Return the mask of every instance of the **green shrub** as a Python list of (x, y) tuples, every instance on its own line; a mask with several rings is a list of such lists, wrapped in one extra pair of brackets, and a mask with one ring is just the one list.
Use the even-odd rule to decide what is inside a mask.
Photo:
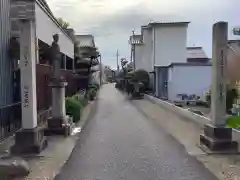
[(234, 101), (238, 96), (237, 90), (235, 89), (228, 89), (227, 92), (226, 97), (227, 95), (226, 102), (226, 108), (227, 112), (231, 110), (233, 106), (234, 102)]
[(87, 93), (87, 97), (89, 100), (93, 100), (96, 96), (97, 92), (98, 89), (96, 88), (92, 88), (88, 89)]
[(227, 126), (231, 128), (240, 129), (240, 117), (238, 116), (233, 116), (227, 119)]
[(73, 122), (78, 122), (80, 119), (81, 115), (81, 111), (83, 107), (83, 106), (80, 101), (77, 100), (76, 97), (68, 97), (65, 99), (66, 103), (66, 114), (72, 116), (73, 118)]
[(80, 103), (83, 107), (87, 105), (88, 102), (86, 98), (78, 94), (77, 94), (73, 96), (74, 98), (75, 99), (80, 102)]
[[(226, 112), (230, 112), (233, 106), (234, 100), (237, 99), (238, 95), (237, 90), (233, 88), (231, 88), (228, 86), (225, 88), (227, 89), (226, 96)], [(206, 100), (207, 102), (211, 103), (211, 91), (209, 91), (206, 96)]]
[(144, 70), (138, 69), (140, 70), (137, 70), (129, 75), (132, 76), (131, 79), (131, 81), (136, 82), (143, 83), (143, 91), (145, 91), (149, 86), (150, 78), (148, 72)]
[(98, 90), (100, 88), (99, 84), (89, 84), (88, 86), (88, 90), (89, 89), (93, 88)]

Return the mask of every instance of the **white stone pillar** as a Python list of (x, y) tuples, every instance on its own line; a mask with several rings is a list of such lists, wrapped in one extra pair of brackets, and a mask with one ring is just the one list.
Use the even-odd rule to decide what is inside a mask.
[(22, 108), (22, 128), (25, 129), (32, 129), (37, 127), (37, 112), (36, 91), (36, 47), (35, 28), (35, 24), (34, 20), (20, 20), (20, 28), (21, 32), (20, 39), (20, 59), (21, 81), (21, 86)]
[(52, 116), (55, 118), (65, 118), (66, 114), (65, 105), (65, 87), (63, 88), (52, 88)]
[(20, 28), (20, 60), (21, 82), (21, 90), (22, 112), (22, 128), (14, 134), (15, 142), (13, 146), (11, 146), (10, 152), (14, 154), (25, 154), (40, 153), (47, 145), (47, 141), (44, 135), (44, 128), (38, 128), (37, 118), (37, 114), (36, 79), (36, 35), (35, 12), (35, 1), (22, 1), (20, 0), (12, 2), (15, 7), (14, 11), (11, 11), (11, 17), (15, 18), (19, 20)]
[(227, 46), (228, 36), (227, 38), (228, 32), (228, 24), (225, 22), (220, 22), (215, 24), (214, 24), (213, 28), (212, 61), (212, 77), (211, 98), (211, 106), (212, 124), (215, 126), (225, 126), (226, 122), (226, 77), (227, 55)]
[(227, 22), (219, 22), (213, 25), (213, 47), (212, 52), (213, 50), (212, 61), (212, 76), (211, 99), (211, 105), (212, 123), (204, 126), (204, 134), (200, 134), (200, 144), (204, 151), (208, 152), (215, 151), (219, 153), (223, 152), (234, 153), (238, 152), (238, 143), (232, 139), (232, 129), (226, 127), (226, 96), (226, 71), (227, 61), (226, 57), (227, 49), (227, 43), (228, 26)]

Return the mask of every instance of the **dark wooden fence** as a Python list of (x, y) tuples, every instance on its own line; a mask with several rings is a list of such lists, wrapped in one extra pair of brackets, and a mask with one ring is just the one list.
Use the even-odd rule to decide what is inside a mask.
[[(47, 109), (51, 107), (51, 100), (52, 96), (51, 87), (49, 87), (49, 85), (51, 78), (51, 66), (38, 64), (36, 67), (36, 72), (37, 100), (37, 106), (38, 110), (43, 110)], [(77, 74), (76, 74), (71, 70), (65, 70), (61, 69), (61, 75), (65, 78), (68, 83), (68, 84), (66, 88), (66, 96), (71, 96), (78, 92), (81, 89), (86, 87), (87, 83), (87, 78), (83, 78), (83, 77)]]
[[(21, 127), (21, 100), (20, 77), (20, 70), (14, 71), (13, 87), (14, 85), (14, 103), (4, 107), (0, 107), (0, 141), (7, 137), (12, 135), (17, 130)], [(38, 121), (39, 126), (45, 123), (47, 119), (51, 114), (51, 104), (52, 94), (51, 89), (49, 86), (51, 75), (51, 66), (47, 65), (37, 64), (36, 67), (36, 77), (37, 99)], [(87, 78), (74, 73), (72, 70), (61, 70), (61, 75), (65, 77), (66, 81), (68, 82), (68, 86), (66, 88), (66, 96), (71, 96), (78, 92), (81, 89), (85, 88), (87, 85)]]

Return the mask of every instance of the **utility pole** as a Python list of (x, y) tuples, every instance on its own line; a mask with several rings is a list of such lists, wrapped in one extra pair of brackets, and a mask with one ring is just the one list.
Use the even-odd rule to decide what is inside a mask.
[(102, 58), (100, 53), (99, 57), (100, 65), (100, 87), (102, 84), (102, 59), (101, 61)]
[(119, 66), (118, 61), (119, 55), (119, 51), (117, 49), (116, 58), (117, 68), (117, 72), (119, 72)]
[(132, 34), (132, 58), (131, 62), (133, 62), (133, 69), (135, 72), (135, 47), (134, 38), (135, 32), (133, 29)]
[(132, 59), (133, 52), (132, 54), (133, 50), (133, 44), (132, 46), (133, 39), (132, 41), (133, 37), (131, 35), (129, 42), (131, 50), (130, 51), (130, 61), (132, 64), (133, 61), (133, 57)]

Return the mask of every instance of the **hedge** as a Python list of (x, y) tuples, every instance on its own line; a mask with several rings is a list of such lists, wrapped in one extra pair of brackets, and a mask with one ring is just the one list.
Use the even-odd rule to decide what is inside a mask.
[(78, 100), (82, 106), (86, 106), (88, 102), (87, 99), (82, 96), (78, 94), (77, 94), (73, 96), (76, 100)]
[(231, 128), (240, 129), (240, 117), (238, 116), (233, 116), (227, 119), (227, 126)]
[(87, 99), (86, 99), (80, 95), (76, 94), (78, 95), (75, 95), (71, 97), (67, 97), (65, 101), (66, 101), (66, 114), (72, 116), (73, 118), (73, 122), (77, 122), (79, 121), (81, 117), (81, 113), (82, 109), (86, 106), (88, 102)]
[(97, 92), (99, 88), (99, 86), (94, 84), (91, 85), (90, 84), (87, 92), (86, 97), (81, 96), (83, 95), (77, 94), (71, 97), (67, 97), (65, 100), (66, 104), (66, 114), (73, 117), (73, 122), (78, 122), (80, 120), (81, 116), (81, 112), (84, 107), (88, 104), (88, 99), (93, 100), (96, 96)]

